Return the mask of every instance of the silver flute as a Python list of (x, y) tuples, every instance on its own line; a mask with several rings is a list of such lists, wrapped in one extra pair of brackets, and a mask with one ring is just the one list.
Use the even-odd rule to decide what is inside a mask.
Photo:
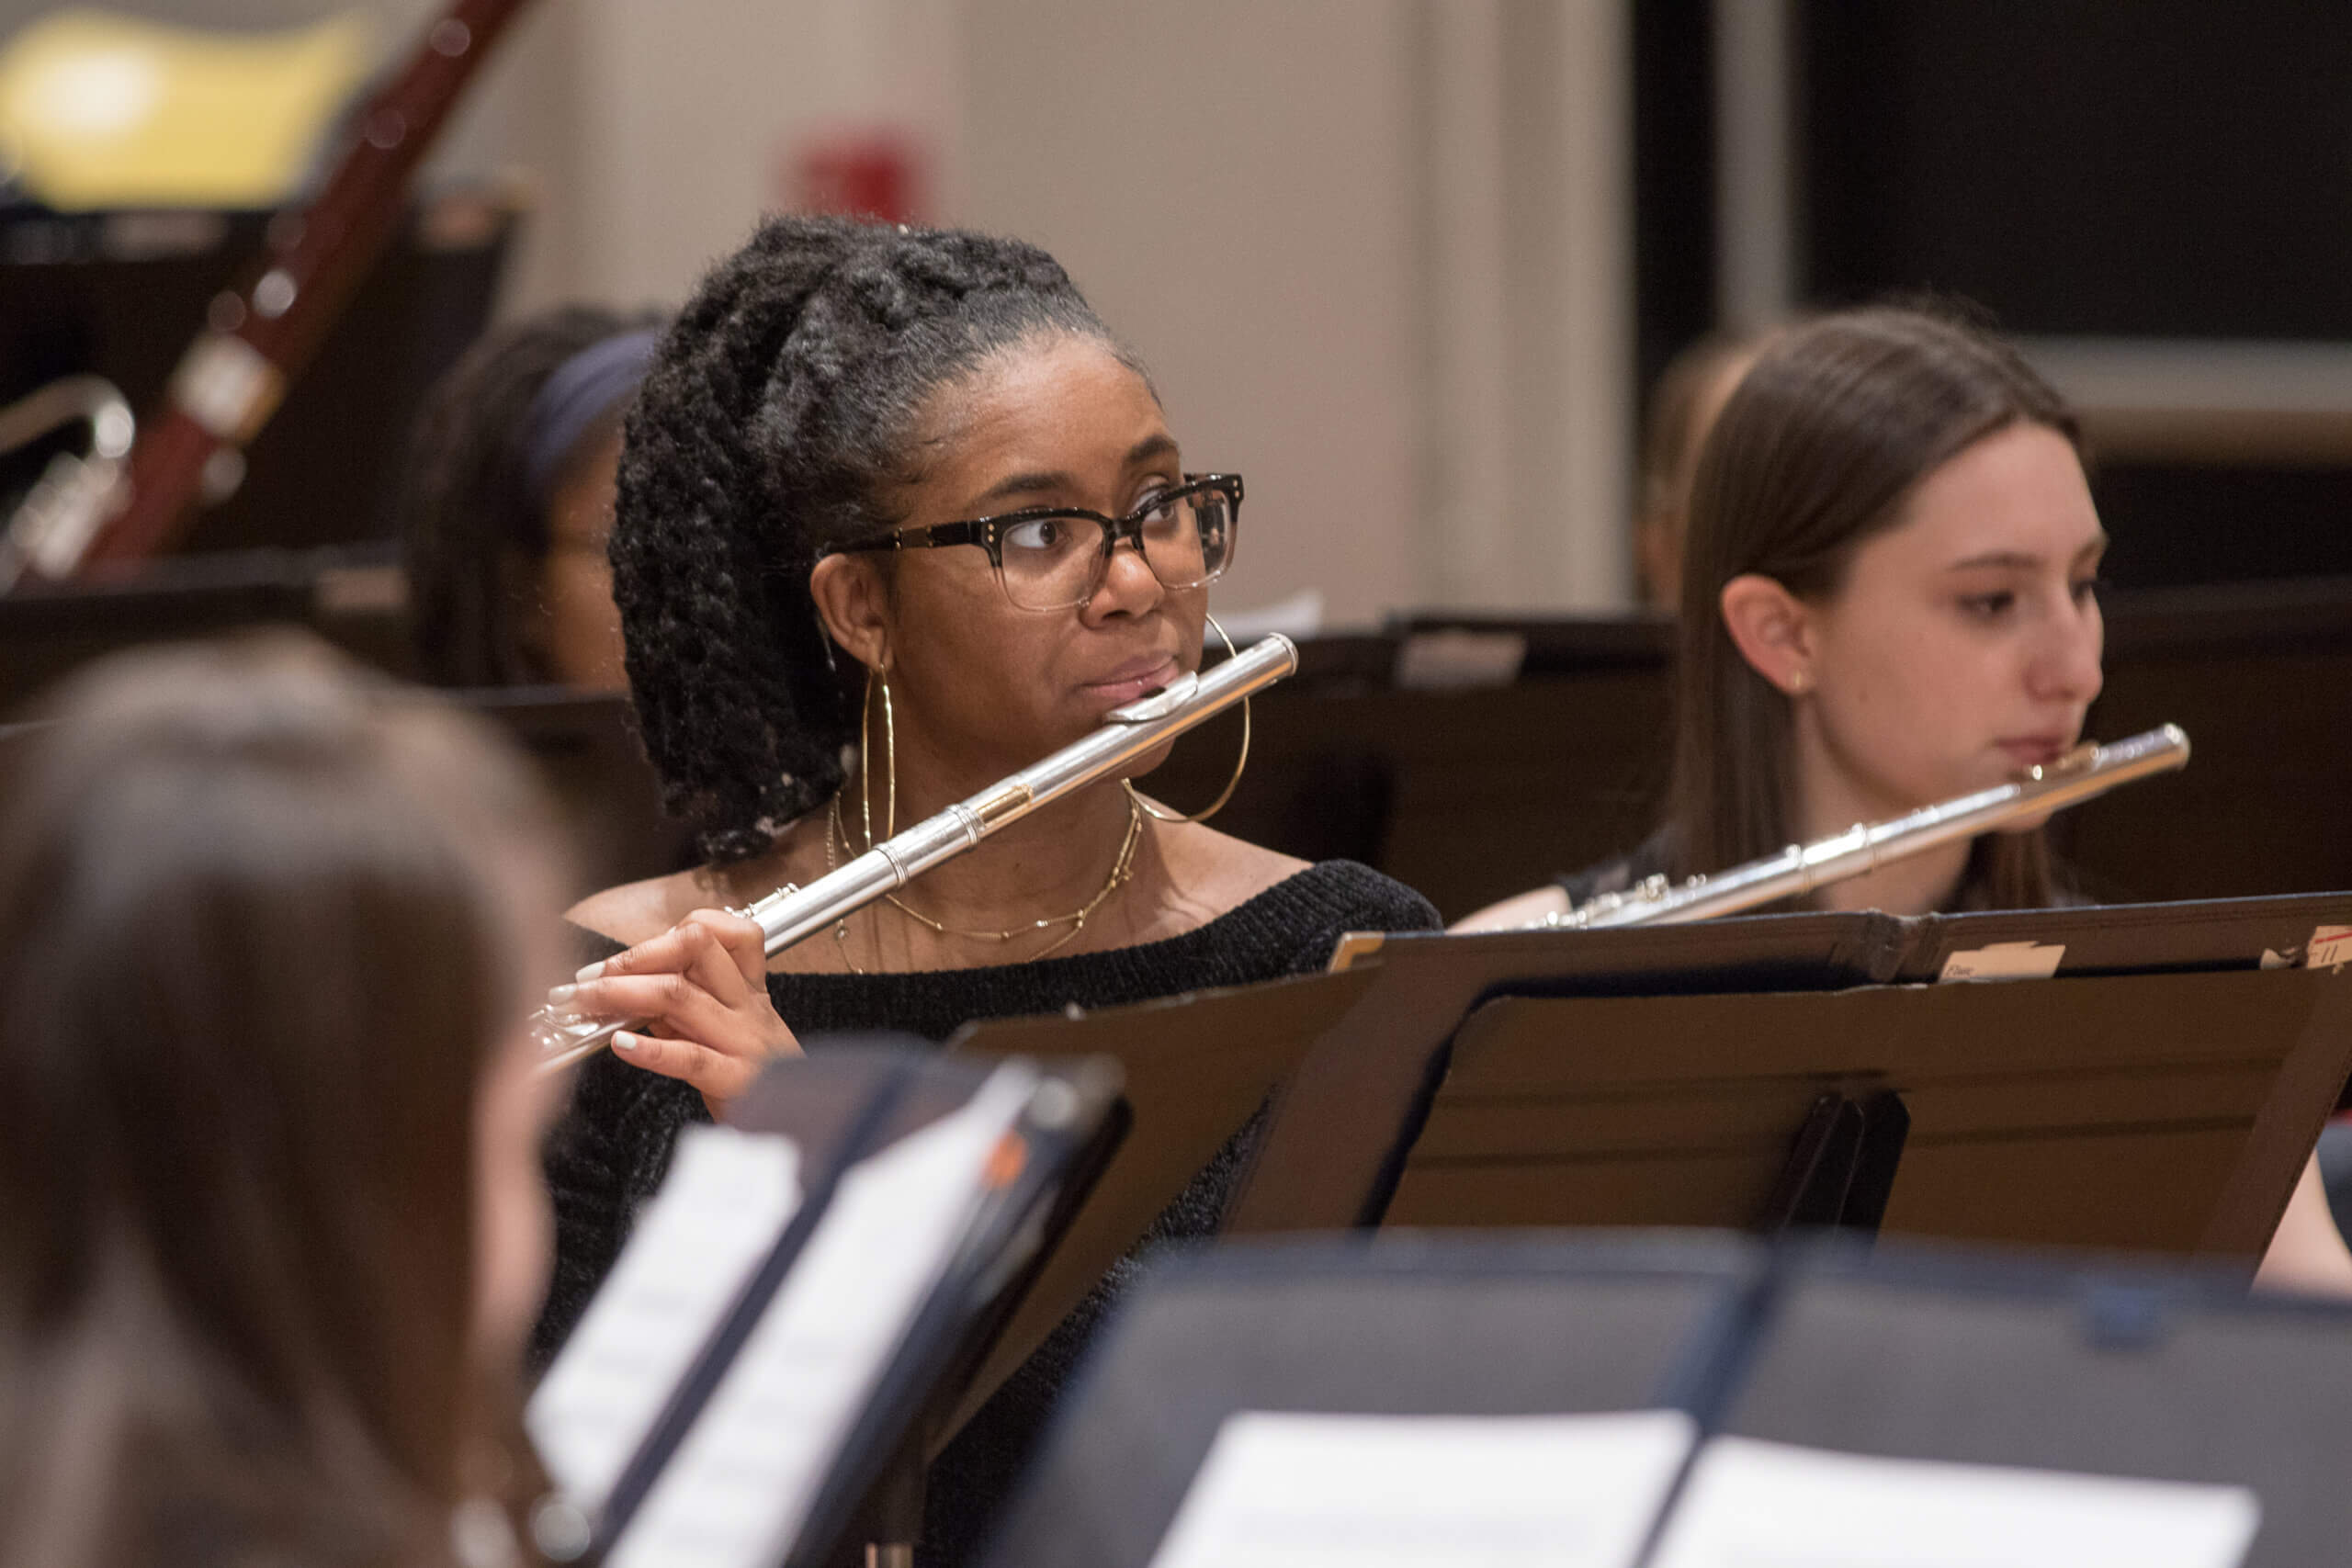
[(1590, 930), (1642, 924), (1691, 922), (1750, 908), (1857, 875), (1939, 845), (1967, 839), (2030, 815), (2058, 810), (2084, 802), (2120, 785), (2185, 766), (2191, 751), (2188, 736), (2178, 727), (2169, 724), (2109, 745), (2084, 743), (2050, 763), (2030, 767), (2011, 783), (1955, 797), (1883, 822), (1860, 825), (1809, 844), (1795, 845), (1710, 876), (1692, 876), (1678, 886), (1657, 874), (1623, 892), (1600, 895), (1567, 911), (1549, 913), (1537, 928)]
[[(903, 886), (935, 865), (977, 846), (999, 829), (1083, 786), (1096, 782), (1296, 671), (1298, 652), (1290, 638), (1272, 634), (1204, 674), (1185, 673), (1159, 692), (1111, 711), (1101, 728), (1083, 739), (893, 836), (805, 886), (786, 884), (739, 912), (758, 922), (771, 957)], [(604, 1048), (628, 1021), (582, 1019), (543, 1008), (531, 1025), (542, 1054), (541, 1072), (559, 1070)]]

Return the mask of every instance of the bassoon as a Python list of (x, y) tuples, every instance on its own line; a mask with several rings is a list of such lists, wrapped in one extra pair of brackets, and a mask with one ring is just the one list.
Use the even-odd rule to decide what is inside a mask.
[(243, 451), (259, 433), (397, 231), (414, 175), (485, 56), (529, 0), (456, 0), (424, 30), (405, 63), (350, 118), (347, 141), (312, 202), (277, 213), (268, 226), (266, 248), (239, 284), (211, 299), (205, 322), (170, 378), (161, 408), (141, 422), (130, 456), (127, 484), (104, 498), (111, 513), (80, 531), (88, 542), (69, 567), (74, 576), (103, 575), (164, 549), (179, 536), (200, 496), (232, 489)]

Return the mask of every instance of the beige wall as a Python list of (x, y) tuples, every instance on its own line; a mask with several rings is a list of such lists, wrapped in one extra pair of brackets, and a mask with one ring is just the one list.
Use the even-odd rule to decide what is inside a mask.
[(1622, 0), (1197, 0), (1159, 6), (1086, 0), (965, 0), (963, 148), (967, 220), (1023, 233), (1057, 251), (1111, 321), (1151, 358), (1191, 458), (1243, 468), (1252, 483), (1243, 561), (1221, 599), (1245, 605), (1318, 588), (1341, 621), (1435, 602), (1498, 609), (1607, 608), (1627, 603), (1625, 529), (1632, 443), (1628, 11)]
[(887, 122), (903, 126), (933, 147), (953, 146), (955, 0), (572, 0), (579, 12), (582, 101), (575, 116), (584, 175), (577, 191), (584, 243), (571, 264), (577, 288), (606, 298), (677, 299), (708, 264), (741, 243), (762, 213), (788, 196), (790, 152), (801, 138), (824, 129)]
[(1408, 80), (1408, 6), (1387, 0), (1196, 0), (1182, 6), (1109, 6), (1097, 0), (967, 0), (967, 219), (1033, 239), (1055, 251), (1108, 321), (1149, 361), (1191, 466), (1238, 468), (1250, 481), (1240, 563), (1217, 594), (1218, 604), (1245, 606), (1318, 587), (1336, 614), (1360, 619), (1417, 597), (1415, 312)]
[[(1248, 475), (1250, 533), (1220, 605), (1247, 608), (1312, 587), (1341, 623), (1428, 604), (1549, 610), (1627, 601), (1623, 536), (1631, 432), (1623, 0), (538, 0), (478, 85), (435, 166), (439, 176), (518, 174), (537, 195), (533, 224), (508, 290), (510, 310), (584, 296), (627, 306), (675, 301), (785, 194), (786, 157), (798, 139), (827, 126), (896, 124), (928, 149), (938, 217), (1023, 234), (1051, 248), (1153, 367), (1189, 460)], [(128, 7), (169, 19), (227, 26), (287, 25), (339, 8), (326, 0), (141, 0)], [(438, 0), (361, 0), (399, 49)]]

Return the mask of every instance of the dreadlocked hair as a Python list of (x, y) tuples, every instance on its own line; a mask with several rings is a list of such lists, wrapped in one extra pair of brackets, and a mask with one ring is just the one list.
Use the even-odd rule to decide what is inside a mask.
[(606, 339), (652, 323), (654, 318), (571, 305), (490, 333), (465, 354), (431, 390), (413, 435), (399, 507), (403, 561), (409, 585), (413, 648), (420, 679), (438, 686), (486, 686), (536, 682), (548, 678), (515, 636), (532, 585), (517, 578), (515, 565), (543, 558), (548, 544), (544, 516), (528, 495), (525, 471), (528, 418), (542, 386), (567, 360)]
[(662, 781), (667, 808), (696, 824), (700, 852), (716, 863), (746, 859), (766, 851), (786, 824), (830, 799), (842, 784), (865, 672), (822, 629), (808, 582), (822, 552), (896, 526), (890, 496), (920, 479), (923, 418), (934, 394), (968, 376), (991, 355), (1040, 337), (1073, 335), (1100, 340), (1133, 365), (1052, 256), (1019, 240), (799, 215), (773, 219), (707, 276), (667, 334), (626, 422), (611, 551), (629, 680), (644, 744)]

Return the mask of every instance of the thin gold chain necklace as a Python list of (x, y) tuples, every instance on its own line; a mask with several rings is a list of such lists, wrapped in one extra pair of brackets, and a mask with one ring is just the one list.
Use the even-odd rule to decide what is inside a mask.
[[(1066, 924), (1070, 929), (1023, 961), (1043, 959), (1076, 939), (1091, 918), (1132, 879), (1134, 858), (1143, 832), (1144, 812), (1131, 795), (1126, 830), (1105, 883), (1084, 906), (1068, 914), (1036, 919), (1016, 927), (994, 931), (974, 931), (951, 927), (910, 907), (894, 894), (885, 894), (885, 901), (911, 919), (943, 935), (1005, 943)], [(825, 846), (828, 872), (835, 868), (834, 839), (837, 834), (843, 851), (855, 852), (841, 817), (838, 793), (830, 807)], [(853, 974), (864, 974), (848, 956), (846, 918), (835, 921), (834, 938), (845, 967)]]

